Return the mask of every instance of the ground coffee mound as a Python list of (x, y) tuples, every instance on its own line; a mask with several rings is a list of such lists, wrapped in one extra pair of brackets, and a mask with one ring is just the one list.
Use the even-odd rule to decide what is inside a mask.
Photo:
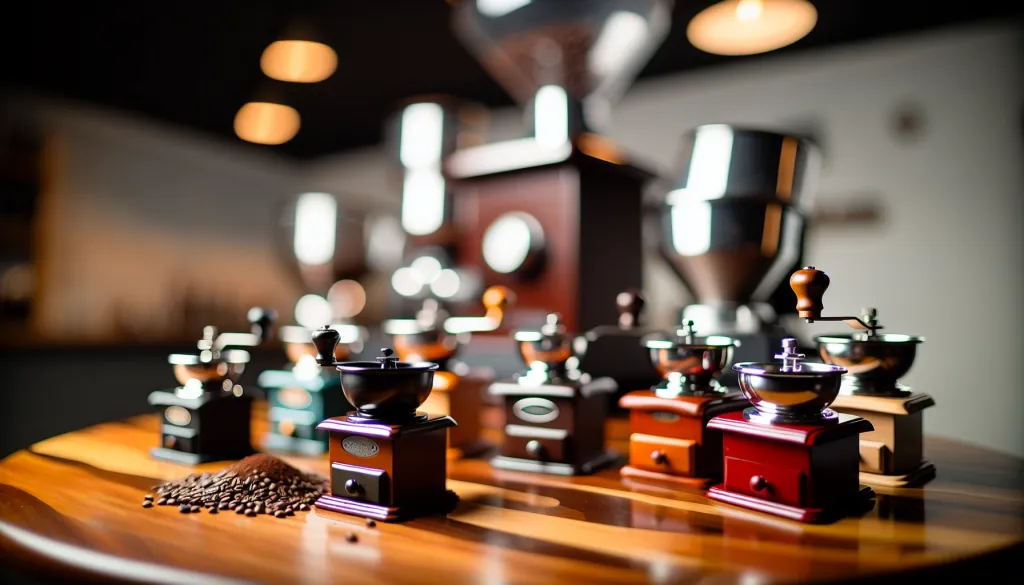
[(293, 515), (295, 511), (306, 511), (328, 488), (328, 480), (322, 476), (302, 472), (276, 457), (261, 453), (243, 459), (216, 473), (192, 474), (180, 480), (154, 486), (155, 496), (147, 495), (143, 507), (151, 507), (154, 496), (158, 506), (177, 505), (182, 513), (195, 513), (205, 508), (211, 513), (221, 510), (231, 510), (240, 515), (254, 516), (265, 513), (281, 519)]

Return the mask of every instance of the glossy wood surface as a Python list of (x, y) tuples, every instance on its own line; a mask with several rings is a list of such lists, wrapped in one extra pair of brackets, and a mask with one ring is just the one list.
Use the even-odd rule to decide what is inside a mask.
[[(285, 519), (203, 513), (183, 516), (174, 507), (141, 508), (142, 497), (156, 482), (184, 477), (191, 469), (152, 459), (147, 452), (158, 439), (158, 418), (145, 416), (93, 427), (44, 441), (0, 461), (0, 562), (15, 564), (33, 573), (163, 583), (249, 582), (272, 583), (671, 583), (741, 583), (745, 585), (890, 575), (895, 582), (906, 583), (905, 570), (929, 577), (955, 578), (958, 568), (969, 576), (1008, 559), (1007, 547), (1020, 547), (1024, 532), (1024, 466), (1020, 460), (948, 441), (929, 440), (925, 453), (940, 469), (939, 477), (922, 489), (893, 490), (879, 487), (876, 506), (865, 515), (822, 526), (805, 525), (708, 500), (698, 489), (647, 486), (622, 479), (614, 467), (592, 476), (565, 477), (496, 470), (481, 458), (450, 461), (448, 486), (462, 498), (453, 514), (367, 528), (362, 519), (317, 510)], [(628, 421), (617, 419), (607, 425), (613, 448), (627, 454)], [(288, 457), (294, 465), (326, 475), (328, 459)], [(487, 410), (483, 418), (489, 433), (503, 424), (501, 410)], [(254, 441), (267, 430), (262, 404), (255, 411)], [(214, 462), (199, 469), (218, 470), (226, 464)], [(346, 542), (347, 533), (355, 533), (358, 543)]]

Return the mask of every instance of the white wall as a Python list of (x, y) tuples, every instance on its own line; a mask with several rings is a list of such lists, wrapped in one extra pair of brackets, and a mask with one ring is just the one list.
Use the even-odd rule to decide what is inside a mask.
[(277, 222), (273, 205), (294, 192), (296, 165), (274, 154), (239, 149), (234, 145), (121, 114), (32, 96), (21, 96), (5, 104), (14, 115), (35, 118), (47, 138), (48, 162), (41, 211), (40, 270), (35, 329), (39, 337), (72, 340), (106, 340), (116, 333), (113, 329), (117, 314), (126, 315), (140, 337), (166, 337), (182, 317), (174, 308), (186, 286), (197, 285), (199, 293), (239, 306), (239, 312), (254, 304), (270, 304), (288, 314), (299, 289), (278, 258), (271, 235)]
[[(1022, 118), (1024, 103), (1021, 30), (1008, 27), (975, 27), (790, 56), (783, 55), (638, 83), (615, 109), (609, 134), (633, 154), (660, 168), (672, 168), (681, 131), (700, 124), (720, 122), (784, 128), (793, 123), (819, 125), (827, 155), (817, 200), (826, 204), (854, 193), (871, 192), (884, 196), (885, 218), (880, 224), (832, 227), (810, 234), (808, 261), (831, 274), (833, 284), (826, 297), (828, 311), (857, 311), (863, 306), (876, 306), (889, 331), (925, 335), (916, 365), (904, 382), (935, 397), (938, 405), (926, 413), (926, 432), (973, 442), (1024, 456), (1024, 397), (1017, 372), (1021, 349), (1024, 194)], [(685, 296), (667, 269), (654, 257), (648, 259), (646, 285), (653, 320), (667, 326)], [(340, 160), (321, 168), (321, 177), (333, 174), (342, 185), (383, 186), (389, 161), (383, 151), (363, 151), (349, 165)], [(928, 122), (921, 140), (905, 145), (896, 141), (889, 126), (894, 108), (909, 101), (922, 106)], [(493, 135), (513, 137), (522, 123), (518, 111), (495, 112)], [(797, 324), (793, 329), (806, 337), (840, 330), (825, 324)]]

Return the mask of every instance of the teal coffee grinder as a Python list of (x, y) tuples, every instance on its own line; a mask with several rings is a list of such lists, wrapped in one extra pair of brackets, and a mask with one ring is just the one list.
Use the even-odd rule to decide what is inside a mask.
[[(266, 450), (317, 456), (327, 451), (327, 433), (317, 430), (317, 425), (325, 419), (344, 415), (354, 409), (345, 398), (340, 387), (340, 378), (332, 371), (324, 371), (315, 360), (317, 351), (312, 342), (312, 330), (299, 326), (286, 326), (279, 329), (278, 334), (290, 362), (284, 369), (263, 371), (258, 378), (258, 384), (265, 392), (267, 397), (269, 430), (263, 438), (263, 446)], [(329, 327), (338, 332), (340, 340), (335, 349), (335, 361), (346, 361), (354, 354), (360, 352), (368, 334), (365, 328), (350, 324), (334, 324)]]

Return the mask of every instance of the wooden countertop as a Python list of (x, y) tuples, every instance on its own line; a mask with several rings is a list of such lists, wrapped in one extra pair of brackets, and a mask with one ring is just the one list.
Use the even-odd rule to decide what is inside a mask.
[[(627, 483), (612, 469), (594, 476), (570, 478), (495, 470), (484, 460), (450, 461), (448, 484), (462, 499), (453, 514), (367, 528), (362, 519), (316, 510), (285, 519), (207, 513), (182, 515), (173, 507), (141, 508), (141, 500), (154, 484), (188, 475), (193, 469), (151, 459), (146, 451), (158, 441), (158, 418), (146, 416), (92, 427), (43, 441), (0, 461), (0, 562), (17, 565), (36, 575), (150, 583), (493, 583), (739, 583), (743, 585), (892, 576), (893, 582), (906, 583), (908, 570), (924, 578), (978, 575), (977, 570), (1011, 562), (1024, 540), (1024, 463), (1018, 459), (944, 440), (928, 440), (926, 456), (938, 466), (938, 478), (923, 489), (879, 490), (875, 508), (864, 516), (822, 526), (804, 525), (709, 501), (698, 490), (671, 490)], [(326, 475), (326, 458), (288, 458), (293, 465)], [(610, 420), (611, 445), (624, 453), (625, 420)], [(254, 438), (266, 430), (264, 405), (255, 410)], [(492, 437), (498, 413), (489, 409), (483, 415)], [(345, 541), (349, 531), (359, 536), (356, 544)], [(201, 470), (219, 470), (223, 463), (201, 466)]]

